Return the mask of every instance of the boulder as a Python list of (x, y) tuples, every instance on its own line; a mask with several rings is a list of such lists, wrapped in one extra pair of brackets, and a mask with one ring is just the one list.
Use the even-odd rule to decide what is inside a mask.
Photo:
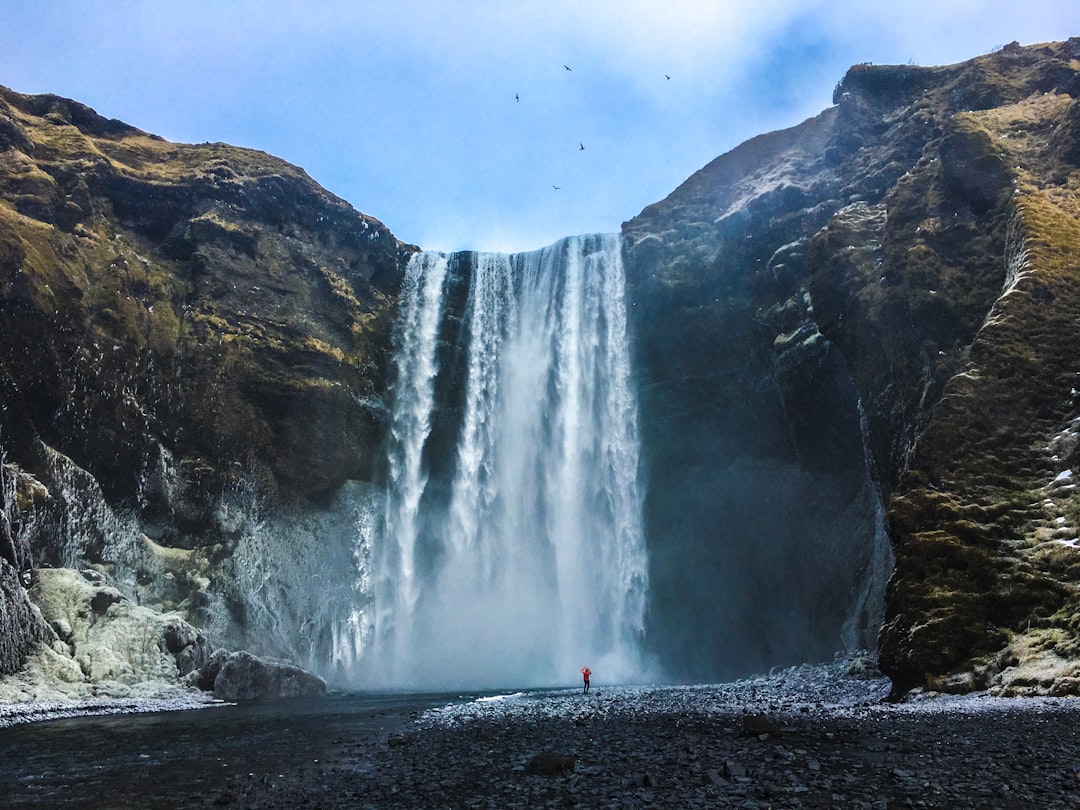
[(555, 751), (544, 751), (535, 755), (526, 763), (525, 772), (530, 775), (551, 776), (562, 776), (574, 769), (574, 760), (571, 756)]
[(242, 702), (268, 699), (317, 696), (325, 694), (326, 684), (322, 678), (292, 663), (268, 658), (261, 658), (244, 651), (227, 654), (222, 661), (213, 682), (214, 696), (221, 700)]

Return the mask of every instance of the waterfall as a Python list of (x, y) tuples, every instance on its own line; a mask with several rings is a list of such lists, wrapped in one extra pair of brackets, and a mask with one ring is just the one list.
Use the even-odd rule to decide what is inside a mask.
[[(404, 315), (398, 326), (397, 378), (393, 391), (395, 405), (392, 418), (389, 459), (389, 487), (383, 536), (376, 557), (375, 627), (382, 637), (392, 639), (398, 644), (407, 643), (411, 621), (419, 595), (416, 577), (416, 549), (420, 500), (427, 482), (421, 454), (430, 432), (434, 403), (434, 384), (437, 371), (435, 348), (442, 308), (442, 290), (447, 268), (447, 257), (439, 254), (420, 253), (411, 260), (403, 285)], [(402, 623), (400, 628), (394, 629), (394, 622)]]
[(841, 629), (841, 637), (845, 650), (852, 651), (875, 648), (885, 606), (885, 590), (895, 562), (891, 543), (887, 534), (885, 511), (885, 502), (882, 496), (869, 439), (869, 421), (860, 396), (856, 396), (866, 475), (872, 498), (873, 512), (873, 536), (859, 580), (856, 584), (854, 606), (850, 616)]
[[(606, 681), (640, 677), (647, 577), (638, 474), (637, 403), (631, 380), (620, 237), (607, 235), (568, 238), (540, 251), (520, 254), (417, 254), (408, 268), (395, 350), (397, 371), (388, 457), (388, 487), (383, 521), (371, 538), (375, 568), (371, 641), (361, 660), (368, 682), (402, 686), (522, 686), (567, 682), (586, 663)], [(468, 294), (455, 298), (449, 291), (465, 282)]]

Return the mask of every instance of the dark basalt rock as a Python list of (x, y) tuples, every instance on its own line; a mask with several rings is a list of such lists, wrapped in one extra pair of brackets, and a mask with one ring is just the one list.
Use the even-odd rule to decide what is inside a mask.
[(0, 462), (0, 675), (9, 675), (18, 671), (36, 644), (48, 636), (48, 628), (31, 603), (24, 588), (30, 564), (29, 550), (18, 532), (14, 530), (8, 515), (11, 508), (8, 499), (15, 491), (14, 474), (10, 468)]
[(319, 696), (326, 692), (326, 684), (321, 678), (291, 663), (258, 657), (244, 651), (230, 653), (222, 658), (213, 682), (214, 695), (219, 699), (229, 701), (248, 701), (285, 698)]
[(555, 751), (543, 751), (531, 757), (525, 766), (525, 773), (532, 775), (549, 776), (547, 777), (562, 776), (574, 769), (574, 760), (571, 756)]
[[(1023, 692), (1070, 689), (1080, 636), (1069, 596), (1080, 584), (1080, 566), (1070, 545), (1080, 529), (1071, 481), (1077, 413), (1075, 354), (1076, 269), (1080, 255), (1076, 165), (1079, 40), (1028, 47), (1013, 46), (954, 66), (932, 67), (858, 65), (837, 85), (835, 107), (792, 129), (755, 138), (705, 167), (669, 196), (624, 225), (632, 313), (641, 364), (644, 450), (650, 481), (646, 504), (647, 535), (666, 541), (652, 552), (653, 620), (662, 659), (682, 661), (693, 674), (762, 650), (761, 659), (815, 653), (768, 622), (771, 609), (802, 617), (809, 639), (845, 608), (842, 598), (801, 604), (803, 568), (842, 548), (826, 528), (838, 518), (794, 511), (790, 503), (850, 502), (862, 467), (887, 507), (885, 528), (897, 559), (885, 598), (880, 664), (901, 693), (916, 685)], [(874, 498), (865, 498), (846, 524), (866, 545)], [(813, 471), (814, 497), (776, 482)], [(716, 641), (696, 631), (701, 623), (747, 629)]]
[(9, 675), (19, 671), (36, 644), (47, 638), (47, 629), (27, 596), (21, 577), (6, 560), (0, 560), (0, 675)]

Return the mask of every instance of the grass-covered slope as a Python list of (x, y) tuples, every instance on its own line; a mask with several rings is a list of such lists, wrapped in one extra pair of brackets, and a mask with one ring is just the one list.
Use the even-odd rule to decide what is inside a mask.
[(182, 467), (181, 486), (213, 489), (238, 472), (260, 477), (290, 497), (317, 494), (369, 473), (383, 428), (380, 415), (391, 305), (408, 251), (378, 222), (325, 191), (299, 169), (264, 153), (218, 144), (178, 145), (101, 116), (81, 104), (52, 96), (26, 96), (0, 88), (0, 397), (0, 441), (14, 460), (33, 466), (33, 440), (39, 437), (93, 473), (111, 500), (138, 500), (147, 508), (171, 508), (161, 490), (166, 468)]

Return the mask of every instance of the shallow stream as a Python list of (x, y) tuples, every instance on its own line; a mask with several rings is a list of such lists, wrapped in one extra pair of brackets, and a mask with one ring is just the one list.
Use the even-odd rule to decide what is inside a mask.
[(298, 767), (323, 763), (344, 743), (374, 737), (384, 740), (426, 709), (478, 696), (457, 694), (341, 693), (319, 698), (239, 705), (217, 705), (195, 710), (63, 718), (0, 728), (0, 806), (16, 808), (133, 808), (197, 806), (238, 773), (265, 785), (294, 778)]

